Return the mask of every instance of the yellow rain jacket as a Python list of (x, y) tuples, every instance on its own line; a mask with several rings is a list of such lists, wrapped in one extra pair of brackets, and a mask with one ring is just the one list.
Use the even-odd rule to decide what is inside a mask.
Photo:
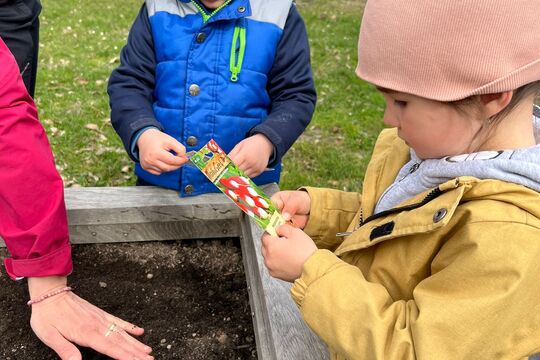
[(481, 180), (471, 177), (460, 177), (440, 185), (437, 189), (420, 194), (401, 204), (398, 211), (389, 210), (371, 218), (377, 201), (385, 189), (392, 184), (399, 170), (409, 160), (409, 148), (398, 138), (395, 130), (385, 130), (380, 136), (366, 172), (362, 194), (325, 189), (306, 188), (311, 198), (311, 215), (305, 230), (317, 243), (319, 250), (306, 261), (301, 277), (294, 282), (291, 292), (306, 322), (329, 346), (332, 359), (436, 359), (527, 359), (540, 351), (540, 194), (523, 186), (496, 180)]

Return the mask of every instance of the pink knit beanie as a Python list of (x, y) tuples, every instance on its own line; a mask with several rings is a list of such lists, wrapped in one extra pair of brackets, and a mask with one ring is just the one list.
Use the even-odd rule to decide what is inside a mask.
[(463, 99), (472, 95), (494, 93), (511, 90), (540, 79), (540, 0), (367, 0), (360, 32), (358, 66), (356, 71), (359, 77), (378, 86), (438, 101), (451, 101)]

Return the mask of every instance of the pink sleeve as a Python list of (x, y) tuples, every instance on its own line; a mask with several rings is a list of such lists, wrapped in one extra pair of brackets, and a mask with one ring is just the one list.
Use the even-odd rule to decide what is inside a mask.
[(50, 147), (45, 132), (39, 121), (35, 105), (25, 88), (14, 58), (0, 38), (0, 235), (4, 240), (12, 257), (3, 260), (10, 278), (33, 277), (40, 277), (52, 275), (68, 275), (72, 270), (71, 250), (68, 234), (67, 219), (63, 194), (63, 182), (56, 169)]

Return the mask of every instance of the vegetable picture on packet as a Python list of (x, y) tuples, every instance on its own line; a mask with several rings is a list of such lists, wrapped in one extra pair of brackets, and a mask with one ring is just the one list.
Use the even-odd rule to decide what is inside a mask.
[(244, 212), (255, 220), (260, 227), (269, 233), (275, 235), (275, 228), (285, 222), (281, 215), (267, 196), (257, 185), (238, 168), (213, 139), (211, 140), (197, 152), (193, 153), (190, 159), (193, 164), (202, 171), (207, 178), (211, 181)]

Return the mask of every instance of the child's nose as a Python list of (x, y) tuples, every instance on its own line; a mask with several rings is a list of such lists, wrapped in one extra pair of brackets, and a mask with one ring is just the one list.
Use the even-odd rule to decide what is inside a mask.
[(387, 107), (384, 113), (383, 120), (384, 124), (390, 127), (398, 127), (399, 123), (396, 116), (392, 114), (392, 113)]

